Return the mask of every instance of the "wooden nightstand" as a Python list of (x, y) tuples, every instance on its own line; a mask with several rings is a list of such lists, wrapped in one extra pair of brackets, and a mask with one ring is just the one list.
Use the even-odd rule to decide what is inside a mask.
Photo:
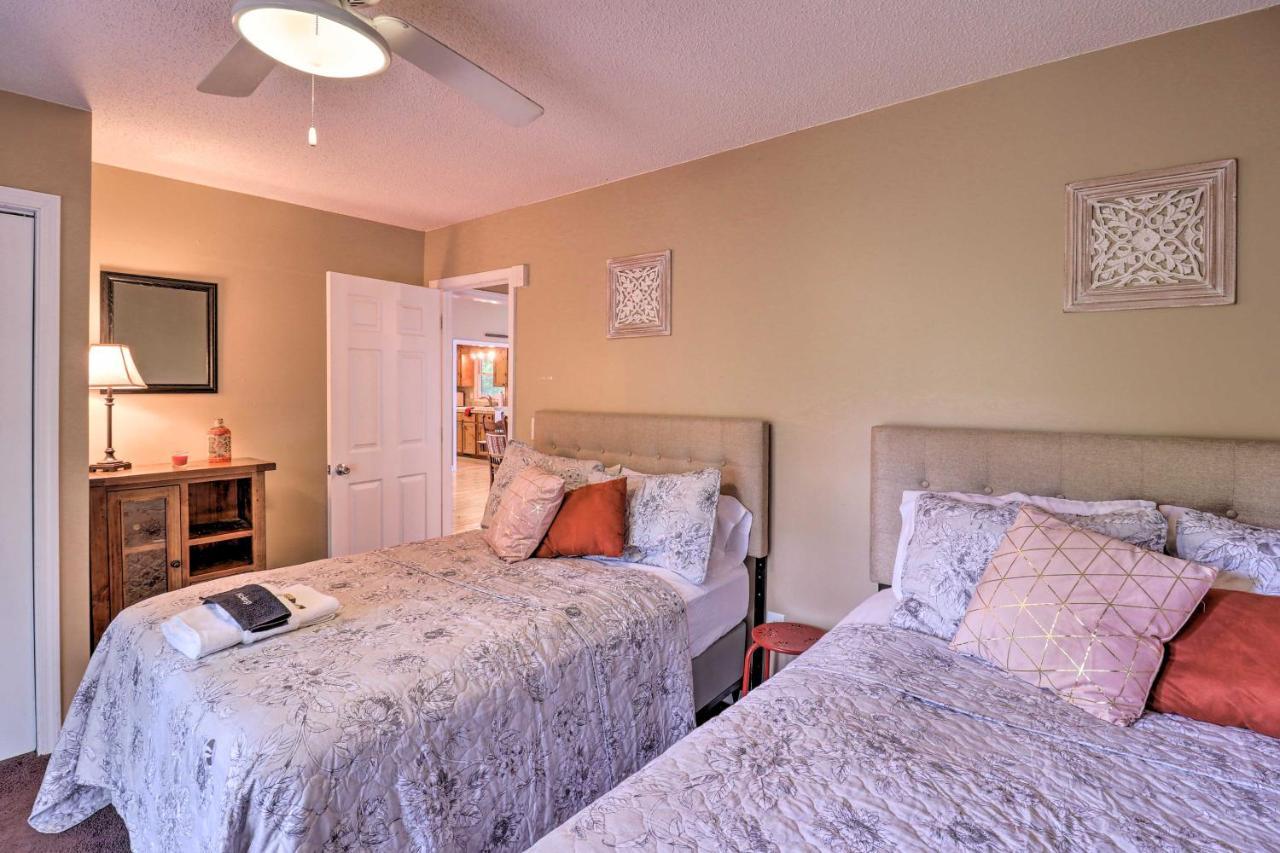
[(91, 647), (95, 646), (111, 619), (123, 608), (152, 596), (203, 581), (266, 568), (265, 472), (276, 469), (276, 463), (241, 457), (228, 463), (197, 462), (178, 468), (168, 464), (136, 466), (129, 470), (90, 474), (90, 529)]

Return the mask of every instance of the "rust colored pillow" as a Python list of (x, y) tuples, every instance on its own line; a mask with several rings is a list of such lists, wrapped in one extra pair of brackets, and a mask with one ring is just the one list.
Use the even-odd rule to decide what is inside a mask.
[(567, 493), (563, 503), (544, 539), (533, 556), (540, 558), (579, 556), (598, 556), (619, 557), (623, 550), (626, 528), (626, 497), (627, 481), (624, 476), (600, 483), (582, 486)]
[(1151, 709), (1226, 726), (1246, 728), (1280, 739), (1280, 655), (1280, 597), (1226, 589), (1212, 589), (1182, 631), (1166, 647), (1166, 661), (1151, 694)]

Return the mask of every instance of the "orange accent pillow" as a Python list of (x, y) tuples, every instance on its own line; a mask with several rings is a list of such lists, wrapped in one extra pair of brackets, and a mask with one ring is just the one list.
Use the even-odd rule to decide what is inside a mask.
[(1151, 709), (1221, 725), (1246, 728), (1280, 739), (1280, 669), (1275, 662), (1280, 659), (1280, 596), (1270, 596), (1235, 590), (1212, 588), (1185, 627), (1166, 647), (1166, 662), (1151, 693)]
[(621, 556), (625, 540), (627, 481), (624, 476), (600, 483), (582, 486), (567, 493), (561, 506), (544, 539), (533, 556), (539, 558), (548, 558), (578, 556)]

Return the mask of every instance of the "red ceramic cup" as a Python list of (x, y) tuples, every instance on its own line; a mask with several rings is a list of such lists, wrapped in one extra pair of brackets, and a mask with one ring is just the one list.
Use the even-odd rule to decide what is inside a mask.
[(185, 452), (176, 452), (172, 455), (171, 459), (173, 466), (178, 467), (185, 466), (188, 462), (188, 454)]

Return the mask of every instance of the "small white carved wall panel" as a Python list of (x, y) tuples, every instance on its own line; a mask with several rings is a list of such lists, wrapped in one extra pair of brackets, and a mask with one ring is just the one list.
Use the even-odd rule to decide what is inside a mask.
[(671, 297), (670, 282), (671, 252), (662, 252), (608, 260), (608, 338), (662, 335), (669, 335), (671, 331)]
[(1235, 302), (1235, 160), (1212, 162), (1068, 184), (1067, 275), (1064, 309), (1069, 312), (1224, 304)]

